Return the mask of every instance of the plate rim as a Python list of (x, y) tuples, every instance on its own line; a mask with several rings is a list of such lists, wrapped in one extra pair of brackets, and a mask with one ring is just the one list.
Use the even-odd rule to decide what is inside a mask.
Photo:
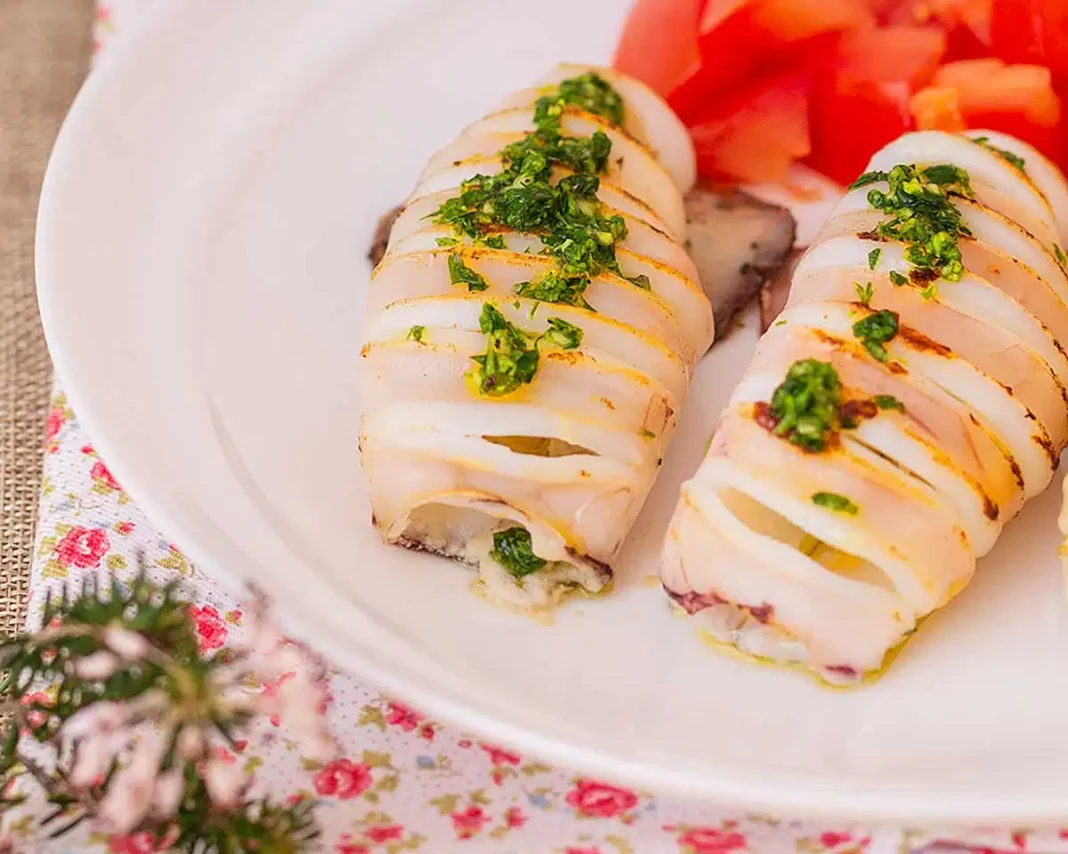
[[(331, 630), (314, 629), (315, 615), (291, 603), (281, 606), (276, 597), (275, 615), (289, 633), (306, 639), (356, 677), (383, 692), (404, 698), (434, 718), (460, 728), (472, 729), (490, 739), (544, 759), (561, 769), (573, 769), (638, 789), (654, 788), (658, 795), (701, 799), (722, 808), (756, 810), (802, 819), (917, 824), (1007, 824), (1056, 825), (1068, 820), (1068, 794), (1039, 801), (990, 803), (990, 798), (922, 791), (801, 789), (743, 780), (712, 767), (699, 776), (633, 761), (608, 751), (585, 748), (557, 737), (524, 730), (451, 695), (447, 689), (430, 688), (377, 664), (374, 658), (353, 649)], [(54, 211), (68, 201), (58, 175), (77, 166), (80, 148), (88, 139), (99, 103), (106, 101), (114, 79), (128, 75), (152, 38), (166, 38), (172, 20), (194, 15), (194, 2), (162, 2), (146, 13), (133, 32), (116, 41), (82, 86), (57, 136), (41, 188), (35, 243), (36, 288), (42, 324), (56, 373), (82, 426), (134, 501), (152, 522), (175, 539), (203, 571), (232, 593), (247, 588), (247, 578), (230, 570), (201, 546), (201, 538), (178, 523), (123, 451), (100, 426), (107, 418), (99, 413), (80, 379), (91, 367), (91, 359), (79, 359), (78, 343), (65, 341), (62, 331), (65, 309), (58, 298), (64, 290), (52, 277), (50, 260), (57, 251), (49, 227)], [(398, 14), (404, 16), (415, 3), (409, 0)]]

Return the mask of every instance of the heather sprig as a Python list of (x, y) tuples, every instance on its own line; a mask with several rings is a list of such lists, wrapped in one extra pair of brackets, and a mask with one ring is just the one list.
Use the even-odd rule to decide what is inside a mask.
[(278, 715), (300, 740), (306, 753), (326, 760), (333, 751), (333, 742), (323, 723), (327, 692), (325, 667), (310, 651), (284, 638), (270, 619), (265, 599), (257, 597), (249, 613), (249, 641), (241, 646), (201, 656), (189, 605), (176, 584), (156, 585), (142, 573), (129, 583), (88, 581), (47, 598), (40, 629), (0, 640), (0, 665), (6, 672), (0, 695), (11, 720), (0, 742), (0, 812), (21, 805), (35, 784), (52, 809), (40, 819), (40, 831), (59, 837), (86, 821), (111, 834), (148, 833), (169, 850), (226, 854), (251, 852), (287, 854), (303, 850), (318, 836), (313, 801), (285, 804), (250, 799), (251, 775), (228, 757), (220, 758), (212, 748), (244, 739), (259, 719)]

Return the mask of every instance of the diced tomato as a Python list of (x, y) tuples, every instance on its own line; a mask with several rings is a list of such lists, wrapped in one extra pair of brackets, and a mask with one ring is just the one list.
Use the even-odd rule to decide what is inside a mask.
[(945, 33), (934, 27), (900, 24), (849, 32), (842, 37), (836, 52), (820, 69), (811, 99), (810, 115), (813, 155), (806, 161), (813, 167), (839, 182), (847, 183), (863, 170), (874, 152), (910, 128), (909, 100), (910, 88), (928, 80), (937, 68), (946, 44)]
[(1060, 87), (1068, 87), (1068, 4), (1063, 0), (993, 0), (991, 27), (991, 47), (993, 54), (1012, 63), (1030, 63), (1049, 67)]
[(784, 72), (804, 60), (809, 52), (818, 48), (826, 49), (833, 41), (820, 41), (820, 37), (833, 35), (843, 30), (872, 23), (872, 16), (864, 0), (709, 0), (699, 21), (699, 48), (702, 59), (702, 68), (674, 92), (669, 100), (675, 110), (686, 120), (700, 113), (709, 99), (719, 96), (749, 82)]
[(989, 113), (1003, 113), (1018, 114), (1041, 127), (1052, 127), (1061, 120), (1061, 102), (1053, 90), (1051, 74), (1048, 68), (1032, 65), (1009, 65), (992, 59), (966, 61), (948, 64), (939, 69), (933, 79), (933, 85), (956, 88), (959, 92), (961, 112), (970, 118)]
[(614, 59), (614, 67), (641, 80), (665, 97), (700, 70), (701, 59), (698, 49), (697, 25), (705, 0), (637, 0), (626, 21)]
[(959, 92), (954, 87), (929, 86), (913, 95), (910, 102), (910, 111), (915, 120), (918, 130), (938, 130), (952, 132), (964, 130), (967, 126), (960, 108)]
[(704, 116), (690, 127), (698, 157), (698, 168), (702, 175), (739, 181), (783, 181), (792, 162), (808, 155), (811, 149), (808, 124), (808, 81), (803, 75), (791, 74), (758, 82), (738, 93), (721, 108)]
[(857, 81), (884, 82), (906, 82), (911, 86), (921, 85), (929, 80), (936, 70), (946, 49), (946, 33), (937, 27), (900, 24), (852, 31), (843, 35), (838, 47), (836, 72), (841, 76)]
[(987, 127), (1008, 133), (1030, 142), (1052, 157), (1058, 157), (1062, 104), (1053, 87), (1050, 69), (1032, 65), (1009, 65), (996, 58), (981, 59), (949, 63), (941, 67), (933, 77), (931, 86), (916, 93), (911, 100), (910, 109), (920, 129), (958, 130), (964, 127)]

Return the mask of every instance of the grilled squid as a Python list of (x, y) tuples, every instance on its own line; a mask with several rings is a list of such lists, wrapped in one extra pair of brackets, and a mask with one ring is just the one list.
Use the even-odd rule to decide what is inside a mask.
[(1068, 436), (1068, 278), (1063, 247), (1068, 226), (1068, 187), (1057, 169), (1032, 147), (1002, 134), (980, 131), (959, 135), (931, 131), (907, 134), (877, 153), (830, 217), (794, 270), (787, 306), (760, 340), (751, 366), (726, 407), (702, 465), (684, 486), (662, 552), (661, 581), (673, 604), (694, 620), (706, 638), (756, 658), (803, 667), (828, 682), (849, 686), (880, 673), (921, 620), (958, 594), (1024, 501), (1048, 487)]
[(612, 563), (654, 480), (697, 361), (712, 343), (714, 316), (683, 243), (686, 229), (683, 195), (695, 181), (695, 155), (685, 128), (658, 97), (640, 83), (609, 70), (562, 65), (535, 86), (515, 94), (431, 158), (390, 230), (385, 254), (371, 276), (363, 357), (370, 390), (360, 436), (362, 461), (371, 487), (374, 523), (386, 542), (452, 557), (477, 569), (475, 588), (495, 602), (523, 610), (550, 608), (571, 591), (597, 593), (610, 581)]

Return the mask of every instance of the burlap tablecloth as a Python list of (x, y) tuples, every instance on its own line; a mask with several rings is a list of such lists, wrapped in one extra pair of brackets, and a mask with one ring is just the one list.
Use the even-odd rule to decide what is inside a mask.
[(92, 48), (93, 0), (0, 0), (0, 580), (0, 632), (20, 631), (27, 606), (36, 509), (38, 505), (42, 463), (42, 441), (53, 372), (39, 321), (34, 285), (34, 229), (40, 184), (51, 147), (63, 118), (87, 70)]

